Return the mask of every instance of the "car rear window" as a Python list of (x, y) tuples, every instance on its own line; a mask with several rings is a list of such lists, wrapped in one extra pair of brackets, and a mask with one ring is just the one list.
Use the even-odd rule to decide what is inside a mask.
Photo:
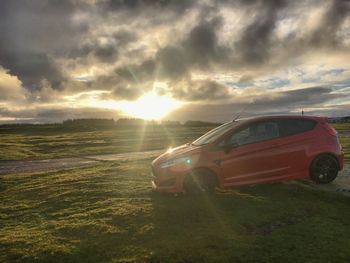
[(301, 119), (280, 119), (282, 120), (278, 120), (278, 123), (280, 131), (280, 136), (288, 136), (297, 134), (312, 130), (315, 126), (317, 122), (313, 120)]

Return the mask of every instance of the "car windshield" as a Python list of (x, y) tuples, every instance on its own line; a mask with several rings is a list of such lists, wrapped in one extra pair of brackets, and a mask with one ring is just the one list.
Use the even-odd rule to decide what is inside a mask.
[(237, 125), (238, 121), (234, 121), (236, 122), (232, 122), (226, 123), (208, 132), (193, 142), (192, 145), (198, 146), (211, 143), (213, 142), (222, 135), (226, 132), (230, 130), (235, 126)]

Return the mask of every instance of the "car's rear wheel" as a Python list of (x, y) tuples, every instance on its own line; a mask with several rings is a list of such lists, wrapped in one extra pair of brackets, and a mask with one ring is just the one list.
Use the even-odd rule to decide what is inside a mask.
[(205, 169), (195, 169), (190, 172), (185, 178), (184, 183), (184, 189), (185, 193), (190, 194), (213, 194), (217, 185), (216, 180), (215, 174), (212, 173), (212, 172)]
[(333, 156), (324, 154), (315, 158), (311, 166), (311, 179), (316, 182), (322, 184), (327, 184), (331, 182), (337, 177), (339, 169), (337, 160), (333, 157)]

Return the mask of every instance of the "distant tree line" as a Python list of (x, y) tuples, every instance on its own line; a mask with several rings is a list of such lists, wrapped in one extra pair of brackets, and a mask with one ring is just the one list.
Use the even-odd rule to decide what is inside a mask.
[(184, 124), (184, 126), (198, 127), (207, 126), (217, 126), (223, 123), (203, 122), (205, 121), (186, 121)]
[[(137, 126), (158, 126), (160, 125), (168, 127), (184, 126), (189, 127), (217, 126), (222, 123), (200, 121), (196, 121), (190, 120), (183, 123), (177, 121), (173, 121), (167, 120), (159, 122), (152, 120), (150, 121), (142, 119), (136, 118), (121, 118), (117, 120), (112, 119), (88, 118), (80, 118), (78, 119), (69, 119), (65, 120), (61, 123), (42, 123), (36, 124), (26, 123), (22, 123), (0, 124), (0, 128), (3, 130), (6, 129), (10, 129), (14, 127), (25, 128), (29, 128), (35, 126), (41, 126), (70, 127), (74, 129), (82, 127), (93, 128), (113, 127), (120, 126), (118, 127)], [(350, 116), (341, 117), (329, 118), (329, 122), (334, 123), (350, 123)]]
[(345, 116), (347, 117), (341, 117), (329, 118), (329, 122), (334, 123), (350, 123), (350, 116)]
[(87, 126), (85, 125), (94, 126), (114, 126), (115, 124), (114, 119), (99, 119), (95, 118), (97, 119), (70, 119), (63, 121), (62, 125), (65, 126)]
[(152, 126), (156, 126), (160, 125), (169, 127), (182, 126), (198, 127), (203, 126), (216, 126), (220, 124), (218, 123), (207, 122), (201, 121), (187, 121), (183, 124), (178, 121), (172, 121), (168, 120), (159, 122), (159, 123), (153, 120), (150, 121), (142, 119), (136, 118), (121, 118), (115, 121), (114, 119), (106, 119), (89, 118), (85, 119), (69, 119), (62, 122), (62, 125), (71, 127), (74, 126), (87, 126), (98, 127), (105, 126), (103, 127), (110, 126), (145, 126), (143, 125)]

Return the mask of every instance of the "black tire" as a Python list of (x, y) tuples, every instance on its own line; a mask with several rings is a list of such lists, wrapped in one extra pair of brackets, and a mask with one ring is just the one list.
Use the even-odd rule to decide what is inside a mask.
[(315, 182), (321, 184), (327, 184), (331, 182), (337, 177), (339, 169), (338, 163), (336, 159), (332, 156), (330, 155), (324, 154), (319, 156), (314, 159), (311, 165), (310, 174), (311, 179)]
[(192, 194), (196, 195), (201, 194), (213, 194), (217, 185), (216, 180), (216, 175), (211, 172), (205, 169), (197, 169), (192, 171), (185, 177), (184, 184), (184, 190), (186, 194)]

